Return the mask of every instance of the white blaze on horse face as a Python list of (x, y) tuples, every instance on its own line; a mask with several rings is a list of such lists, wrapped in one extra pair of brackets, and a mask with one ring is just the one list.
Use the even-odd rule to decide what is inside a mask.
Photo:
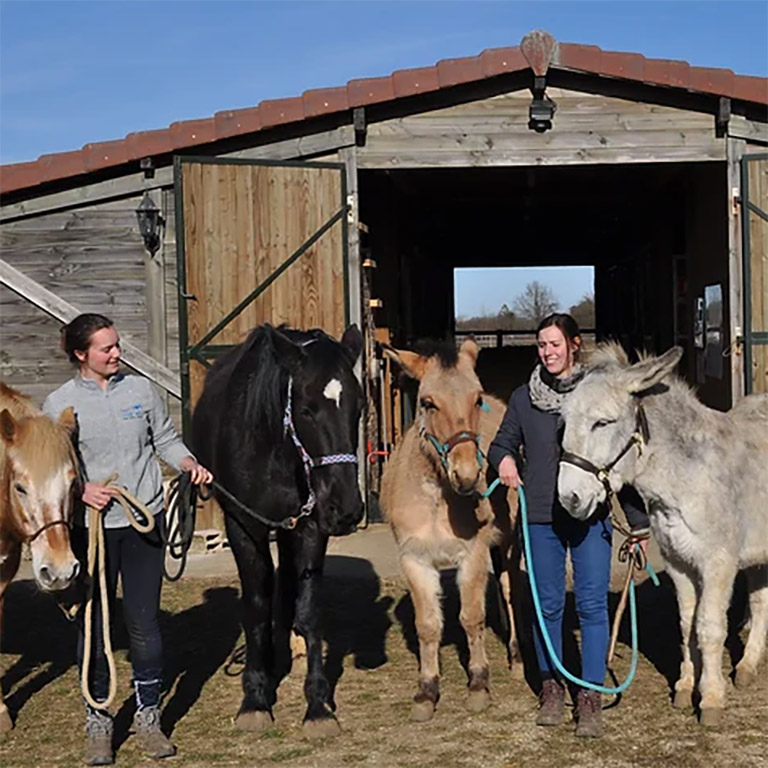
[(342, 392), (342, 385), (340, 381), (334, 378), (329, 381), (325, 387), (323, 393), (326, 398), (335, 402), (337, 407), (340, 408), (340, 400)]
[[(71, 499), (70, 490), (75, 474), (71, 467), (59, 467), (55, 472), (28, 484), (23, 506), (29, 535), (36, 533), (44, 526), (59, 520), (69, 521), (71, 513)], [(45, 590), (53, 591), (67, 587), (78, 571), (78, 563), (69, 546), (66, 527), (57, 525), (49, 528), (41, 533), (30, 543), (33, 571), (38, 584)]]

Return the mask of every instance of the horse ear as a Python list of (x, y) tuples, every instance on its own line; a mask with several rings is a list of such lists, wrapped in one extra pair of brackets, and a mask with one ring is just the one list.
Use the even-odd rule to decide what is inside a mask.
[(635, 394), (646, 390), (657, 384), (674, 371), (682, 356), (683, 351), (681, 347), (675, 346), (660, 356), (644, 360), (629, 367), (624, 373), (627, 388), (630, 393)]
[(295, 343), (277, 329), (271, 328), (271, 341), (279, 363), (290, 370), (297, 370), (306, 354), (305, 350), (300, 346)]
[(69, 406), (60, 414), (57, 421), (58, 425), (65, 429), (71, 437), (76, 427), (76, 420), (74, 408), (73, 406)]
[(382, 344), (381, 348), (388, 358), (397, 363), (408, 376), (417, 380), (421, 380), (425, 371), (427, 359), (415, 352), (404, 350), (398, 350), (386, 344)]
[(465, 355), (470, 359), (473, 368), (475, 368), (479, 353), (479, 347), (473, 338), (469, 337), (461, 344), (459, 351), (459, 355)]
[(0, 436), (7, 445), (12, 445), (16, 436), (17, 426), (16, 422), (12, 415), (8, 409), (3, 409), (0, 413)]
[(356, 362), (361, 353), (363, 345), (363, 338), (361, 333), (356, 324), (351, 324), (346, 329), (341, 339), (341, 343), (351, 354), (353, 362)]

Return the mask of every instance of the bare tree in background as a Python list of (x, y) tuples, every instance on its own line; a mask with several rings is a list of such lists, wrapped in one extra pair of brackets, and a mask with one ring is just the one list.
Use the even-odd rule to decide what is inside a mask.
[(537, 281), (533, 281), (527, 285), (523, 293), (514, 300), (513, 307), (516, 314), (520, 317), (530, 321), (535, 328), (543, 318), (557, 310), (559, 303), (552, 290), (547, 286)]
[(595, 318), (595, 305), (593, 293), (589, 292), (582, 297), (579, 303), (571, 306), (569, 312), (580, 328), (594, 328), (596, 323)]

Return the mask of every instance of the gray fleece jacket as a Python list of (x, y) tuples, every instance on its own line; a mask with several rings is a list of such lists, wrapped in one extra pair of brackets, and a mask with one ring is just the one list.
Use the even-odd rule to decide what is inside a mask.
[[(119, 373), (109, 379), (106, 389), (101, 389), (95, 381), (77, 375), (48, 396), (43, 405), (43, 412), (55, 419), (67, 407), (74, 406), (78, 424), (77, 445), (81, 461), (81, 470), (86, 481), (102, 483), (117, 471), (119, 476), (115, 482), (124, 487), (156, 514), (163, 509), (162, 472), (155, 453), (177, 470), (182, 459), (191, 454), (178, 435), (161, 398), (151, 383), (144, 377)], [(111, 501), (105, 511), (104, 523), (107, 528), (126, 527), (129, 523), (119, 502)]]

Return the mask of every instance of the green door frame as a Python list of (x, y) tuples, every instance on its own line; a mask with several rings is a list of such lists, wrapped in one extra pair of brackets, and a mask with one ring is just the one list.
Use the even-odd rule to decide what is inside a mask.
[[(258, 160), (204, 156), (174, 156), (174, 171), (178, 304), (179, 342), (183, 438), (187, 442), (191, 437), (191, 420), (190, 361), (194, 359), (209, 368), (211, 359), (238, 345), (211, 345), (210, 341), (244, 310), (340, 220), (342, 227), (342, 251), (345, 325), (349, 325), (349, 284), (347, 180), (344, 163)], [(201, 164), (315, 168), (337, 170), (341, 177), (341, 197), (339, 207), (318, 230), (314, 233), (228, 313), (195, 344), (190, 346), (188, 332), (187, 301), (194, 297), (187, 292), (186, 275), (186, 254), (183, 203), (183, 179), (182, 166), (184, 162)]]
[(749, 199), (749, 162), (768, 160), (768, 153), (743, 155), (741, 159), (741, 196), (742, 214), (741, 218), (742, 236), (744, 329), (744, 358), (745, 392), (748, 396), (752, 391), (752, 377), (753, 345), (768, 345), (768, 329), (754, 331), (752, 325), (751, 286), (751, 259), (750, 214), (756, 215), (768, 223), (768, 212), (763, 210)]

